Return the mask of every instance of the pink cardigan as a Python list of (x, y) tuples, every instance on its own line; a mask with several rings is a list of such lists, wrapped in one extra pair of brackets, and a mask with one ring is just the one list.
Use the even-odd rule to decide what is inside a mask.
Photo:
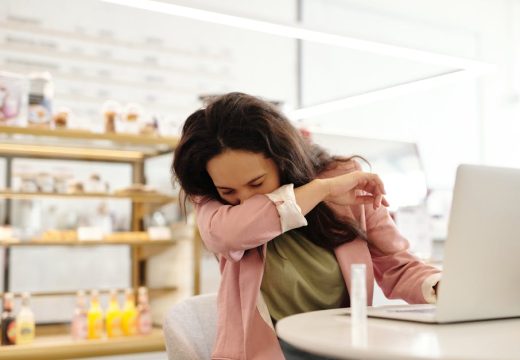
[[(266, 306), (260, 291), (266, 255), (266, 243), (284, 232), (307, 224), (295, 200), (293, 188), (292, 184), (284, 186), (270, 194), (254, 196), (240, 205), (231, 206), (212, 200), (198, 200), (196, 204), (197, 220), (202, 239), (208, 249), (220, 257), (221, 282), (218, 295), (217, 336), (211, 359), (256, 360), (275, 360), (284, 358)], [(388, 298), (401, 298), (410, 303), (433, 303), (436, 299), (433, 287), (440, 278), (440, 271), (424, 264), (408, 252), (408, 242), (399, 233), (386, 208), (382, 207), (374, 211), (372, 206), (337, 206), (329, 204), (338, 214), (354, 218), (367, 232), (368, 242), (359, 238), (341, 245), (334, 250), (347, 287), (350, 293), (350, 265), (354, 263), (365, 263), (367, 271), (367, 293), (368, 305), (372, 304), (374, 278)], [(356, 170), (360, 166), (351, 161), (324, 172), (318, 177), (331, 177)], [(262, 245), (263, 257), (254, 248)]]

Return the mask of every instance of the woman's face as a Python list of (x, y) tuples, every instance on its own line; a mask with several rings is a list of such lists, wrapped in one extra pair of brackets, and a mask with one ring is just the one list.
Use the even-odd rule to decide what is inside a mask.
[(227, 150), (208, 161), (206, 168), (210, 176), (222, 199), (233, 205), (237, 205), (257, 194), (266, 194), (271, 192), (280, 187), (278, 168), (272, 159), (265, 158), (263, 154), (239, 150)]

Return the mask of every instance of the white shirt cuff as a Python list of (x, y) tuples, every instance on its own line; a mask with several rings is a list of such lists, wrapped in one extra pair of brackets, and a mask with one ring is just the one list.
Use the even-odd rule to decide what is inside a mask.
[(281, 222), (282, 232), (286, 232), (293, 229), (307, 225), (307, 221), (301, 211), (301, 209), (296, 202), (293, 184), (287, 184), (268, 194), (265, 195), (275, 204), (280, 217)]
[(442, 274), (441, 273), (437, 273), (429, 276), (423, 281), (422, 286), (422, 291), (424, 299), (430, 304), (435, 304), (437, 300), (437, 296), (434, 287), (440, 280), (442, 276)]

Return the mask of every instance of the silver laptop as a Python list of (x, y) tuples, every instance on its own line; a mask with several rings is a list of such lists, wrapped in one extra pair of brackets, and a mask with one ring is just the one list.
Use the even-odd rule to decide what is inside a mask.
[(443, 276), (438, 288), (437, 306), (427, 305), (404, 305), (373, 307), (368, 309), (368, 316), (434, 323), (443, 323), (515, 317), (520, 317), (520, 169), (514, 169), (469, 165), (460, 165), (457, 171), (447, 237), (444, 249)]

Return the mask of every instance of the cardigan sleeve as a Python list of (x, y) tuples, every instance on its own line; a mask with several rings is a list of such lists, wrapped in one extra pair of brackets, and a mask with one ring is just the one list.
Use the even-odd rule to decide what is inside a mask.
[[(409, 243), (400, 233), (386, 207), (382, 206), (374, 210), (372, 204), (340, 208), (339, 212), (353, 218), (360, 223), (361, 227), (365, 229), (368, 241), (368, 247), (371, 254), (375, 278), (387, 298), (399, 298), (411, 303), (436, 303), (436, 295), (434, 287), (440, 280), (442, 274), (437, 268), (427, 265), (409, 252)], [(328, 177), (337, 176), (357, 170), (362, 170), (361, 166), (355, 159), (347, 162), (339, 162), (336, 167), (321, 174), (320, 177)]]
[(263, 195), (256, 195), (238, 205), (227, 205), (215, 200), (210, 200), (206, 198), (199, 198), (194, 202), (195, 206), (197, 222), (202, 239), (207, 248), (212, 252), (220, 255), (231, 261), (239, 261), (246, 250), (255, 248), (266, 243), (282, 233), (298, 227), (305, 226), (307, 222), (296, 202), (292, 183), (283, 186), (269, 194)]
[(374, 211), (371, 205), (365, 207), (367, 237), (374, 267), (374, 276), (387, 298), (400, 298), (410, 303), (436, 303), (436, 296), (434, 287), (441, 278), (440, 270), (424, 263), (408, 251), (409, 243), (400, 233), (385, 207), (381, 207)]

